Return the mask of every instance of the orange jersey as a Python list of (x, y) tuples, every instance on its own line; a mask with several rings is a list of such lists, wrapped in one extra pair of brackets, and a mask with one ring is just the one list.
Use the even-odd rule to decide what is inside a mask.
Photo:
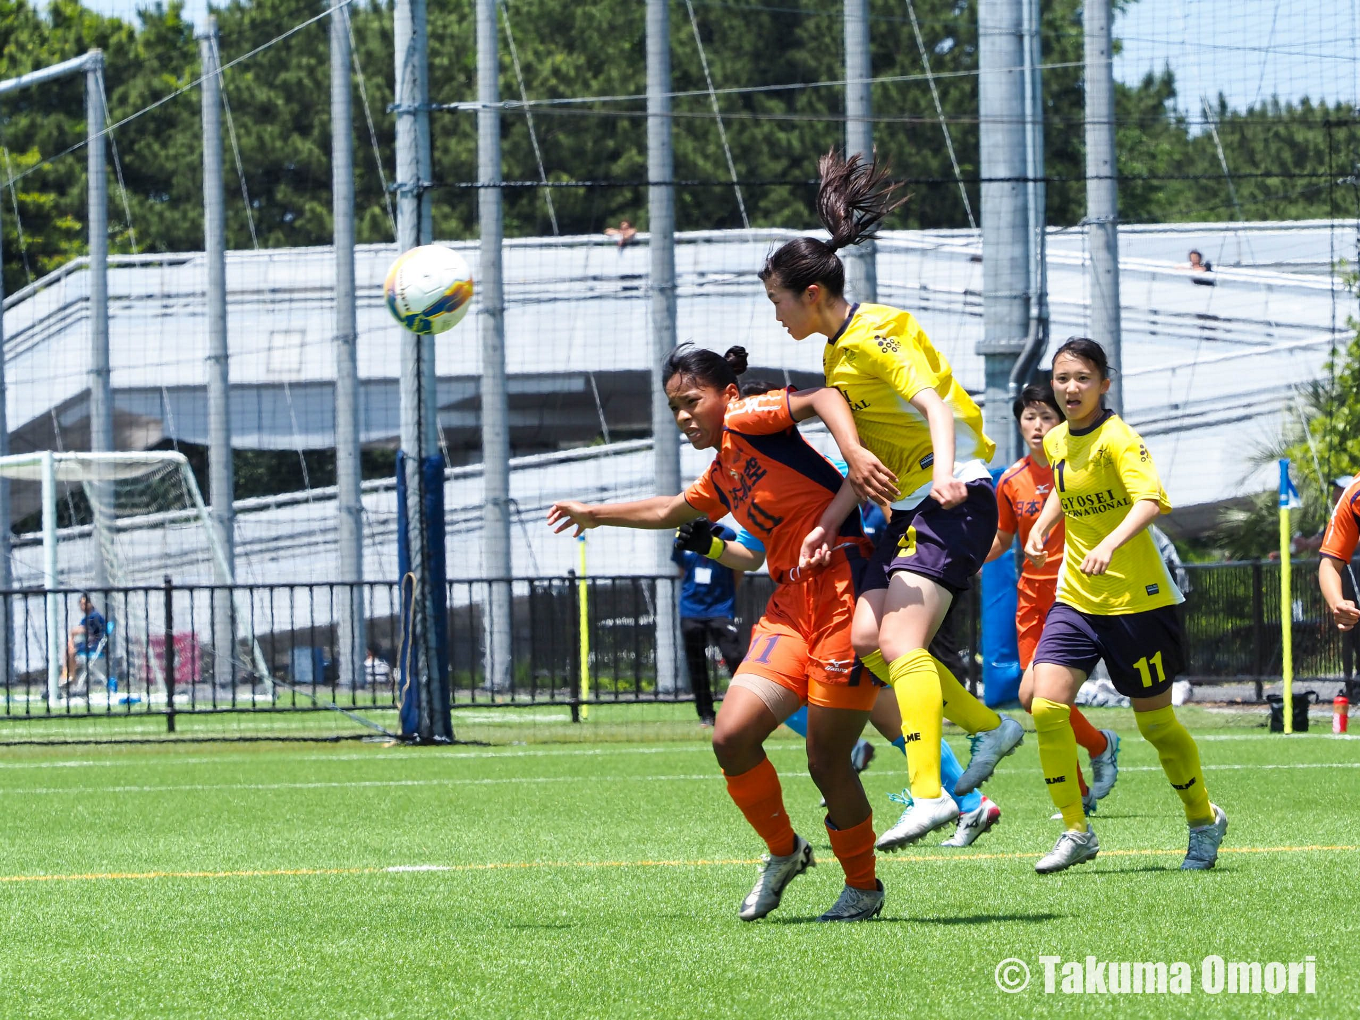
[[(765, 546), (770, 574), (778, 580), (797, 567), (802, 540), (815, 527), (844, 480), (836, 467), (803, 439), (791, 414), (788, 390), (778, 390), (731, 402), (726, 411), (720, 448), (712, 466), (685, 491), (685, 501), (714, 521), (730, 513)], [(860, 515), (852, 512), (840, 529), (841, 540), (864, 539)]]
[(1325, 531), (1323, 541), (1319, 551), (1324, 556), (1349, 562), (1354, 555), (1360, 534), (1360, 474), (1346, 488), (1339, 499)]
[[(1053, 472), (1051, 466), (1040, 466), (1028, 455), (1004, 472), (996, 487), (999, 530), (1017, 535), (1023, 547), (1053, 488)], [(1061, 519), (1049, 536), (1045, 546), (1048, 557), (1043, 567), (1035, 567), (1026, 557), (1021, 576), (1035, 580), (1056, 580), (1060, 570), (1064, 549), (1064, 528)]]

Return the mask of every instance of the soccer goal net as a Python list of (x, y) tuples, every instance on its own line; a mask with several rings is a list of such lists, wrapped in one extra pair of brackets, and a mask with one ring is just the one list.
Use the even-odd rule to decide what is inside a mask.
[[(9, 605), (12, 667), (18, 674), (46, 672), (49, 698), (55, 700), (63, 679), (86, 686), (89, 677), (121, 679), (120, 696), (165, 697), (167, 661), (175, 664), (177, 682), (197, 680), (209, 657), (218, 680), (247, 671), (255, 683), (271, 684), (249, 624), (248, 605), (233, 587), (233, 566), (212, 524), (187, 458), (176, 452), (120, 453), (44, 453), (0, 457), (0, 477), (9, 480), (13, 524), (10, 587), (17, 592), (41, 591), (41, 595), (16, 594)], [(97, 639), (77, 641), (80, 663), (73, 661), (71, 630), (83, 626), (91, 609), (106, 621)], [(166, 605), (167, 578), (181, 594)]]

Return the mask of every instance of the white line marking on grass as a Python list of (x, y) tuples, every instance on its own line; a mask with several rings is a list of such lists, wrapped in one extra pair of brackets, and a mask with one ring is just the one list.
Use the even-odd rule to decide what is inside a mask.
[[(580, 783), (596, 781), (599, 777), (579, 776), (546, 776), (542, 777), (455, 778), (254, 783), (98, 786), (26, 788), (0, 789), (0, 797), (18, 795), (148, 793), (171, 792), (256, 791), (459, 786), (553, 783)], [(714, 780), (723, 779), (720, 772), (689, 775), (656, 775), (640, 774), (608, 777), (609, 781), (640, 781), (644, 782)]]
[[(1259, 770), (1331, 768), (1360, 768), (1360, 762), (1346, 762), (1342, 763), (1278, 763), (1226, 764), (1202, 765), (1203, 771), (1218, 770)], [(1120, 771), (1159, 772), (1163, 771), (1161, 766), (1130, 766), (1120, 768)]]
[[(691, 860), (577, 861), (533, 861), (430, 865), (365, 866), (359, 867), (170, 871), (0, 875), (0, 883), (63, 882), (211, 878), (238, 878), (370, 875), (432, 872), (440, 873), (509, 870), (550, 870), (628, 868), (689, 868), (719, 866), (749, 866), (760, 863), (757, 859), (696, 859)], [(880, 863), (900, 864), (942, 862), (1034, 861), (1038, 855), (1031, 853), (996, 853), (992, 854), (902, 854), (879, 856)], [(1288, 854), (1322, 852), (1360, 852), (1359, 845), (1304, 845), (1268, 847), (1220, 847), (1220, 854)], [(1103, 857), (1181, 856), (1182, 849), (1146, 848), (1100, 851)]]

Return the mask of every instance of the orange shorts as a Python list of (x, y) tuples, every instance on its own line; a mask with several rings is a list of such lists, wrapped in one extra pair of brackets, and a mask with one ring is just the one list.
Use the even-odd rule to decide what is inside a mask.
[(816, 706), (868, 711), (873, 707), (879, 688), (869, 671), (857, 660), (851, 642), (851, 627), (864, 559), (852, 550), (850, 558), (839, 554), (828, 569), (802, 583), (779, 584), (759, 621), (754, 625), (749, 651), (737, 672), (762, 676), (797, 694), (800, 699)]
[(1016, 621), (1018, 641), (1019, 661), (1022, 669), (1028, 669), (1033, 660), (1048, 611), (1055, 602), (1057, 579), (1034, 579), (1022, 575), (1018, 584), (1018, 600)]

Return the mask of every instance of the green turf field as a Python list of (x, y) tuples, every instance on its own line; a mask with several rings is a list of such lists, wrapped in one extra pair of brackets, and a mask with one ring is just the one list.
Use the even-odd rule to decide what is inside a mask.
[[(0, 758), (0, 793), (6, 806), (1, 866), (0, 1017), (321, 1017), (1031, 1017), (1083, 1011), (1094, 1016), (1342, 1016), (1355, 1012), (1360, 835), (1360, 742), (1320, 736), (1270, 737), (1238, 717), (1191, 709), (1184, 716), (1202, 742), (1210, 792), (1232, 822), (1216, 872), (1178, 873), (1186, 836), (1178, 802), (1126, 712), (1095, 713), (1125, 735), (1120, 782), (1095, 819), (1103, 850), (1099, 859), (1060, 876), (1037, 878), (1031, 864), (1056, 838), (1031, 736), (985, 789), (1004, 809), (1002, 825), (966, 851), (922, 845), (881, 861), (888, 902), (879, 922), (835, 927), (806, 923), (833, 902), (841, 883), (797, 742), (781, 738), (770, 747), (796, 827), (813, 841), (821, 865), (791, 885), (782, 908), (765, 921), (744, 925), (734, 917), (760, 849), (727, 797), (707, 747), (678, 716), (661, 725), (670, 742), (399, 749), (365, 743), (6, 748)], [(1045, 996), (1040, 954), (1074, 960), (1190, 962), (1195, 975), (1190, 995)], [(1199, 963), (1207, 955), (1257, 962), (1316, 960), (1315, 996), (1204, 994)], [(895, 812), (884, 794), (905, 784), (903, 761), (883, 745), (864, 781), (884, 825)], [(1016, 996), (997, 991), (993, 970), (1009, 956), (1028, 962), (1034, 982)], [(600, 712), (592, 725), (620, 727)]]

